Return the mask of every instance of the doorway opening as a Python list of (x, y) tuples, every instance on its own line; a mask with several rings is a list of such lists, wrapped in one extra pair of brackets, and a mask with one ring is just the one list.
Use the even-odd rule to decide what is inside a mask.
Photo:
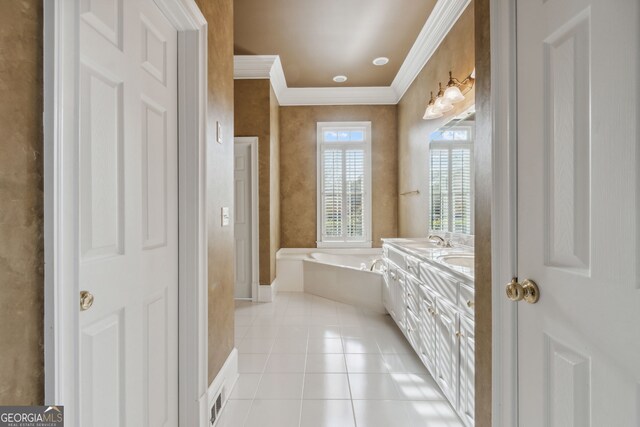
[(234, 297), (238, 299), (258, 301), (259, 273), (259, 211), (258, 188), (258, 137), (235, 137), (234, 142), (234, 195), (235, 199), (234, 220), (235, 258), (236, 276)]

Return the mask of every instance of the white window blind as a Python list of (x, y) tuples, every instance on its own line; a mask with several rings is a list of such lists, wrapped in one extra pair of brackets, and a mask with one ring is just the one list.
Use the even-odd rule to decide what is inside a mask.
[(430, 230), (469, 234), (473, 234), (473, 149), (471, 128), (453, 128), (447, 131), (433, 134), (430, 146)]
[(318, 190), (318, 246), (366, 246), (370, 244), (370, 123), (318, 123)]

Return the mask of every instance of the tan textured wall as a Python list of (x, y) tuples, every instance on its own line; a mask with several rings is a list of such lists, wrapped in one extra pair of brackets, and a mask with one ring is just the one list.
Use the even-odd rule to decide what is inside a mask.
[[(224, 363), (234, 346), (234, 241), (233, 226), (221, 227), (220, 215), (222, 207), (233, 207), (233, 137), (234, 133), (233, 106), (234, 89), (233, 72), (233, 0), (196, 0), (208, 23), (208, 92), (207, 176), (208, 184), (208, 282), (209, 286), (208, 299), (208, 309), (209, 325), (208, 333), (209, 381), (213, 380)], [(221, 122), (224, 140), (222, 145), (216, 142), (216, 121)]]
[(399, 235), (403, 237), (415, 237), (426, 236), (428, 232), (429, 177), (428, 162), (428, 152), (429, 134), (474, 103), (474, 90), (468, 93), (464, 101), (456, 105), (455, 109), (436, 120), (422, 120), (432, 90), (436, 96), (438, 89), (438, 82), (442, 82), (443, 86), (447, 84), (449, 69), (457, 77), (461, 79), (467, 76), (475, 67), (474, 42), (474, 6), (472, 1), (402, 98), (398, 106), (399, 179), (399, 193), (418, 190), (421, 194), (401, 196), (399, 200)]
[(279, 104), (268, 79), (264, 79), (234, 81), (234, 108), (235, 136), (258, 136), (259, 188), (259, 232), (260, 284), (267, 285), (272, 283), (275, 278), (275, 255), (279, 247), (279, 130)]
[(280, 247), (280, 234), (281, 230), (280, 217), (280, 144), (279, 115), (280, 107), (274, 91), (270, 86), (270, 126), (271, 130), (270, 137), (270, 166), (271, 170), (270, 177), (270, 249), (269, 253), (270, 261), (270, 283), (274, 282), (276, 275), (276, 254)]
[(475, 382), (476, 386), (475, 423), (476, 427), (490, 427), (492, 422), (492, 307), (491, 234), (492, 172), (491, 85), (490, 24), (490, 0), (476, 0), (475, 18), (476, 26), (475, 30), (476, 74), (476, 131), (475, 154), (476, 173), (475, 224), (475, 300), (476, 307), (475, 340)]
[(316, 248), (317, 232), (317, 134), (317, 122), (334, 121), (372, 121), (372, 225), (373, 245), (377, 247), (381, 246), (381, 237), (397, 237), (398, 163), (397, 152), (397, 107), (393, 106), (322, 106), (280, 107), (280, 170), (281, 212), (281, 247), (286, 248)]
[(0, 147), (0, 405), (27, 405), (44, 404), (43, 305), (43, 207), (42, 118), (43, 104), (42, 53), (42, 2), (37, 0), (13, 0), (0, 2), (0, 117), (0, 132), (3, 137)]

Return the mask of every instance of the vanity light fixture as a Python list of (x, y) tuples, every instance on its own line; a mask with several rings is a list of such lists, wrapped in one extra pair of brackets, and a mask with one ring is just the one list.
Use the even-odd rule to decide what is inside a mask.
[(428, 120), (441, 117), (443, 114), (453, 109), (453, 104), (460, 102), (465, 98), (465, 94), (469, 92), (473, 87), (475, 82), (475, 68), (466, 78), (461, 81), (452, 76), (452, 71), (449, 72), (449, 80), (445, 89), (443, 92), (441, 83), (439, 83), (439, 90), (435, 100), (433, 97), (433, 93), (431, 93), (431, 97), (424, 115), (423, 119)]

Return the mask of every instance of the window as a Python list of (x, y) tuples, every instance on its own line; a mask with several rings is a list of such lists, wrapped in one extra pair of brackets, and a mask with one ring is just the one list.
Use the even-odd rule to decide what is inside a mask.
[(371, 160), (370, 156), (371, 126), (370, 122), (325, 122), (318, 125), (318, 247), (371, 247), (371, 226)]
[(444, 231), (468, 234), (473, 234), (473, 143), (472, 126), (456, 126), (432, 133), (429, 150), (430, 154), (430, 212), (429, 225), (431, 231)]

